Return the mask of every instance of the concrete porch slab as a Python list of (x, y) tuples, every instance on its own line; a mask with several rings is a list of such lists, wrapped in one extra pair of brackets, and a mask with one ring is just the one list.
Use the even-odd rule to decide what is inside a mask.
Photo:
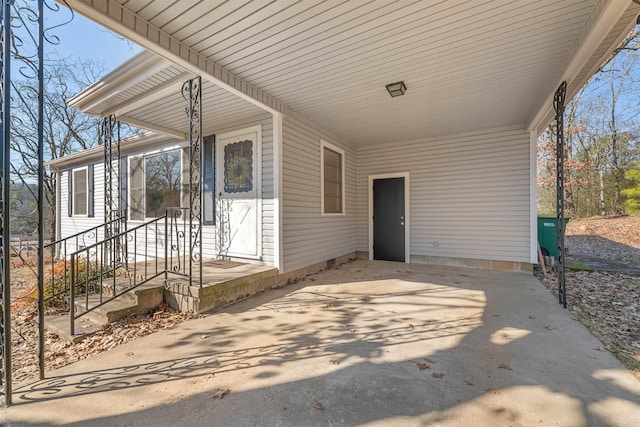
[(49, 374), (49, 379), (16, 389), (13, 406), (1, 412), (0, 422), (7, 425), (104, 425), (153, 426), (163, 425), (278, 426), (373, 425), (504, 426), (560, 425), (565, 426), (640, 426), (640, 384), (580, 323), (575, 320), (535, 278), (522, 274), (359, 260), (336, 269), (330, 269), (282, 289), (271, 289), (250, 299), (105, 352)]
[(166, 281), (167, 292), (164, 298), (168, 304), (182, 311), (190, 311), (198, 313), (217, 308), (248, 297), (265, 290), (276, 286), (278, 273), (277, 269), (273, 267), (255, 264), (237, 263), (222, 263), (214, 261), (204, 261), (202, 267), (202, 286), (197, 285), (199, 270), (194, 271), (193, 285), (189, 285), (188, 279), (173, 275), (169, 275)]

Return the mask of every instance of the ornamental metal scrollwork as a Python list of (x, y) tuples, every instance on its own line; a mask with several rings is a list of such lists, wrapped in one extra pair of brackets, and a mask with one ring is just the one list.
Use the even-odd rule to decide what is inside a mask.
[[(192, 285), (194, 272), (194, 264), (199, 266), (202, 256), (201, 236), (202, 232), (201, 203), (201, 159), (202, 137), (202, 107), (201, 98), (202, 90), (201, 78), (197, 77), (184, 83), (182, 90), (182, 95), (187, 102), (186, 111), (189, 121), (189, 208), (190, 212), (189, 221), (189, 280)], [(198, 285), (202, 286), (202, 269), (198, 267)]]
[(558, 255), (557, 266), (559, 287), (558, 291), (559, 303), (566, 307), (565, 268), (565, 196), (565, 180), (564, 165), (566, 153), (564, 130), (564, 120), (565, 102), (567, 85), (565, 80), (558, 88), (555, 94), (553, 103), (555, 112), (556, 159), (557, 191), (557, 227)]

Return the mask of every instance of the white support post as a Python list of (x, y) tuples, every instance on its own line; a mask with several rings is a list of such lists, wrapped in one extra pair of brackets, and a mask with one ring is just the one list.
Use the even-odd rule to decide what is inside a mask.
[(538, 195), (537, 186), (537, 143), (538, 135), (536, 131), (530, 131), (530, 262), (534, 265), (537, 261), (537, 253), (538, 249), (537, 234), (537, 199)]
[(274, 193), (274, 207), (273, 211), (274, 219), (274, 266), (278, 269), (279, 273), (283, 273), (284, 263), (282, 215), (283, 211), (283, 182), (282, 178), (283, 166), (283, 115), (278, 113), (273, 113), (273, 158), (274, 163), (273, 167)]

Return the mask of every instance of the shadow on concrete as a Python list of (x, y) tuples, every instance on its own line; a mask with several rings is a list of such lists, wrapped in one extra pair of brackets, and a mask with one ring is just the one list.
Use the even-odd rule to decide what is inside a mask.
[[(12, 425), (46, 424), (103, 425), (371, 425), (640, 425), (640, 385), (610, 354), (599, 351), (600, 343), (572, 318), (536, 280), (525, 275), (388, 263), (358, 261), (282, 289), (270, 291), (204, 318), (191, 321), (98, 356), (17, 392), (17, 404), (6, 413)], [(216, 392), (231, 390), (223, 399), (216, 398)], [(113, 367), (95, 370), (97, 364)], [(120, 356), (130, 350), (131, 357)]]

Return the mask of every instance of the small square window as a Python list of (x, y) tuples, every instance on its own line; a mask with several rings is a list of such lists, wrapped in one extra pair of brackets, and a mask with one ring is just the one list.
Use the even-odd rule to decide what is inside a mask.
[(324, 141), (321, 141), (321, 172), (322, 194), (321, 196), (322, 214), (344, 214), (345, 186), (344, 180), (345, 170), (344, 171), (345, 159), (344, 150), (337, 147)]

